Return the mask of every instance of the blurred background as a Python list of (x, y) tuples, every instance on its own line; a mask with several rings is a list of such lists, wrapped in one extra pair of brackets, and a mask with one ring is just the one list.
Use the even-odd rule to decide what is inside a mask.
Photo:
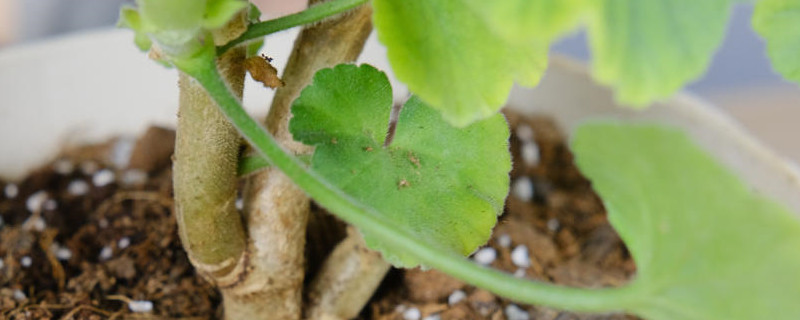
[[(800, 119), (800, 90), (798, 86), (785, 81), (773, 71), (765, 54), (764, 42), (751, 30), (750, 21), (753, 5), (745, 3), (735, 6), (725, 40), (704, 77), (689, 85), (686, 89), (727, 110), (763, 141), (782, 154), (800, 162), (800, 142), (796, 137), (800, 136), (800, 126), (795, 125)], [(0, 51), (8, 47), (92, 29), (113, 27), (117, 19), (119, 6), (133, 1), (115, 0), (0, 0)], [(267, 19), (302, 10), (305, 6), (305, 1), (289, 0), (255, 0)], [(584, 34), (578, 33), (565, 38), (554, 46), (551, 51), (588, 61), (589, 57)]]

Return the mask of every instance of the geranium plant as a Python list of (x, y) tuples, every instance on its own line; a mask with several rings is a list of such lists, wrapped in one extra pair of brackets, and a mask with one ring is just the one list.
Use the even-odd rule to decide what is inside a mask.
[[(502, 209), (509, 185), (508, 127), (500, 111), (514, 82), (534, 87), (546, 69), (548, 46), (561, 35), (585, 25), (595, 57), (593, 65), (595, 79), (617, 89), (619, 101), (637, 108), (667, 96), (701, 74), (721, 40), (732, 1), (540, 0), (479, 1), (475, 0), (334, 0), (312, 4), (303, 12), (259, 23), (256, 8), (241, 0), (137, 0), (137, 8), (123, 8), (120, 23), (136, 31), (135, 43), (155, 60), (180, 70), (180, 105), (174, 171), (176, 204), (182, 242), (197, 270), (221, 289), (227, 319), (287, 319), (355, 316), (390, 266), (436, 268), (467, 282), (518, 301), (580, 311), (628, 312), (652, 319), (793, 319), (800, 317), (800, 252), (800, 224), (789, 210), (749, 191), (745, 184), (676, 129), (640, 124), (588, 123), (576, 131), (573, 142), (578, 164), (602, 197), (611, 222), (628, 247), (638, 267), (635, 279), (623, 287), (600, 289), (570, 288), (517, 278), (470, 262), (466, 257), (487, 240)], [(800, 34), (795, 13), (800, 2), (789, 0), (761, 0), (754, 25), (767, 38), (776, 66), (797, 81), (800, 61), (795, 51)], [(310, 198), (354, 227), (308, 286), (304, 287), (303, 253)], [(353, 65), (374, 23), (398, 79), (406, 83), (413, 95), (400, 105), (394, 105), (387, 75), (371, 65)], [(262, 38), (270, 33), (305, 24), (281, 80), (268, 60), (255, 54)], [(264, 124), (254, 120), (240, 107), (245, 68), (268, 86), (279, 87)], [(245, 190), (236, 190), (239, 170), (248, 172)], [(241, 136), (257, 155), (240, 154)], [(239, 191), (245, 195), (243, 214), (234, 207)], [(357, 270), (342, 266), (356, 260)]]

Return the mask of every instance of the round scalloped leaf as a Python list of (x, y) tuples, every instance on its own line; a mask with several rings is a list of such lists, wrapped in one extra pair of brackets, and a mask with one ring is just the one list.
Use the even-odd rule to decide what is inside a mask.
[(585, 8), (585, 0), (507, 0), (501, 1), (465, 0), (465, 2), (485, 19), (488, 26), (511, 41), (528, 41), (532, 39), (538, 39), (543, 42), (549, 42), (556, 37), (577, 26), (580, 15)]
[(603, 200), (611, 223), (628, 247), (637, 265), (637, 276), (629, 286), (638, 293), (636, 299), (623, 306), (629, 311), (652, 320), (751, 319), (800, 320), (800, 249), (800, 220), (787, 209), (756, 194), (734, 175), (702, 150), (680, 131), (656, 126), (597, 123), (584, 125), (576, 131), (572, 145), (578, 166), (589, 179)]
[(537, 84), (547, 65), (547, 45), (529, 42), (509, 42), (503, 37), (498, 37), (478, 14), (459, 0), (375, 0), (373, 4), (375, 25), (380, 40), (387, 48), (388, 58), (397, 77), (432, 107), (440, 111), (447, 121), (457, 126), (465, 126), (476, 121), (493, 116), (502, 107), (515, 80), (524, 85), (532, 86)]
[(766, 40), (768, 52), (773, 68), (789, 80), (800, 83), (800, 37), (800, 0), (762, 0), (757, 3), (753, 16), (753, 28)]
[(588, 30), (593, 57), (594, 76), (601, 82), (616, 88), (617, 99), (624, 103), (642, 107), (656, 99), (663, 98), (674, 93), (687, 82), (700, 76), (706, 69), (714, 52), (722, 41), (730, 11), (731, 0), (602, 0), (593, 2), (595, 6), (591, 11)]
[[(290, 130), (296, 140), (316, 147), (312, 160), (313, 170), (360, 202), (375, 209), (399, 228), (403, 228), (434, 246), (467, 255), (486, 242), (496, 221), (496, 216), (501, 213), (508, 188), (511, 165), (507, 142), (509, 132), (504, 117), (498, 114), (463, 128), (453, 127), (443, 120), (440, 114), (414, 96), (405, 104), (400, 114), (393, 142), (387, 148), (383, 146), (392, 107), (391, 87), (385, 74), (368, 65), (340, 65), (318, 71), (311, 83), (293, 103)], [(420, 262), (401, 252), (389, 252), (366, 230), (362, 230), (369, 247), (382, 252), (385, 258), (396, 266), (413, 267)]]

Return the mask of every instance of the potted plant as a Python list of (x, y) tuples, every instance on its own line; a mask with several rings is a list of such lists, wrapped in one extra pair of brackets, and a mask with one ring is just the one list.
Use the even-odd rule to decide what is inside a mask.
[[(175, 158), (175, 191), (178, 224), (185, 249), (197, 270), (221, 290), (227, 318), (299, 318), (304, 304), (301, 291), (310, 290), (306, 313), (312, 317), (353, 317), (359, 308), (335, 308), (362, 305), (390, 265), (434, 267), (465, 281), (519, 301), (581, 311), (624, 311), (655, 319), (753, 318), (795, 318), (799, 312), (791, 300), (800, 288), (792, 270), (800, 262), (791, 250), (799, 238), (797, 219), (782, 207), (751, 193), (736, 177), (679, 131), (661, 126), (599, 123), (588, 124), (575, 130), (573, 146), (579, 165), (605, 200), (611, 221), (629, 247), (637, 265), (637, 279), (621, 288), (577, 289), (523, 280), (473, 264), (464, 258), (487, 239), (508, 191), (510, 162), (505, 143), (509, 132), (498, 110), (503, 104), (513, 79), (532, 86), (542, 75), (547, 44), (579, 21), (587, 21), (598, 59), (594, 75), (602, 82), (618, 87), (619, 100), (641, 105), (671, 93), (702, 71), (723, 30), (727, 3), (716, 3), (665, 12), (640, 4), (538, 3), (416, 2), (404, 3), (337, 0), (314, 5), (302, 13), (264, 22), (254, 22), (241, 1), (211, 1), (207, 3), (140, 1), (138, 9), (123, 9), (121, 22), (136, 31), (137, 45), (150, 50), (150, 57), (180, 69), (181, 102)], [(309, 197), (358, 229), (337, 247), (309, 287), (303, 286), (303, 252)], [(686, 14), (685, 28), (695, 22), (708, 23), (710, 39), (678, 31), (676, 38), (691, 44), (686, 48), (658, 42), (630, 45), (617, 38), (611, 18), (626, 10), (649, 17), (648, 40), (672, 33), (660, 23), (677, 13)], [(263, 57), (247, 57), (247, 48), (236, 45), (286, 27), (313, 22), (298, 38), (282, 79)], [(369, 65), (337, 64), (355, 60), (371, 28), (373, 20), (396, 73), (415, 94), (401, 107), (393, 105), (387, 77)], [(242, 110), (240, 100), (245, 66), (266, 84), (278, 87), (264, 130)], [(243, 158), (247, 166), (265, 159), (269, 166), (247, 179), (243, 220), (235, 208), (240, 133), (258, 155)], [(786, 175), (786, 168), (759, 149), (754, 154), (770, 177)], [(719, 138), (738, 129), (711, 123), (722, 131), (695, 129), (696, 135)], [(566, 107), (552, 113), (571, 129), (578, 116)], [(747, 148), (752, 143), (737, 132), (729, 150)], [(341, 272), (348, 260), (363, 261), (357, 273)], [(764, 1), (760, 13), (769, 17), (777, 1)], [(775, 247), (775, 255), (758, 257), (764, 246)], [(767, 18), (759, 25), (769, 37), (772, 20)], [(642, 56), (651, 57), (660, 63), (646, 68)], [(777, 182), (764, 180), (758, 186), (768, 191)], [(615, 50), (631, 55), (628, 62), (618, 59)], [(438, 17), (439, 28), (430, 28), (430, 17)], [(741, 237), (757, 226), (758, 236)], [(551, 96), (539, 94), (535, 99), (548, 102)], [(650, 114), (666, 113), (681, 114), (656, 108)], [(756, 291), (762, 299), (747, 299)], [(364, 240), (373, 251), (362, 250)]]

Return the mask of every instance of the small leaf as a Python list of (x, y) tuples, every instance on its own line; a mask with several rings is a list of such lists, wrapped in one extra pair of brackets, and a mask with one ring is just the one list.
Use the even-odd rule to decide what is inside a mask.
[(120, 11), (120, 16), (116, 27), (132, 29), (135, 33), (134, 42), (140, 50), (145, 51), (149, 50), (152, 44), (150, 39), (145, 33), (142, 26), (141, 18), (138, 11), (134, 8), (130, 6), (123, 6)]
[[(469, 254), (486, 241), (503, 207), (509, 184), (510, 158), (507, 145), (508, 131), (504, 118), (498, 114), (463, 128), (452, 127), (434, 110), (414, 96), (407, 102), (400, 113), (393, 142), (387, 147), (383, 147), (392, 107), (391, 87), (385, 74), (368, 65), (339, 65), (332, 69), (320, 70), (309, 87), (305, 88), (293, 104), (290, 131), (297, 140), (317, 147), (312, 159), (312, 168), (333, 184), (357, 200), (379, 211), (386, 219), (432, 245), (465, 255)], [(369, 247), (382, 251), (384, 258), (397, 266), (412, 267), (420, 263), (403, 252), (389, 252), (366, 230), (362, 230)]]
[(591, 12), (588, 29), (593, 57), (594, 76), (601, 82), (616, 88), (617, 98), (622, 102), (642, 107), (656, 99), (663, 98), (680, 89), (685, 83), (698, 77), (705, 71), (715, 50), (722, 41), (732, 0), (603, 0), (594, 2), (595, 7)]
[(212, 30), (220, 28), (226, 24), (236, 14), (251, 5), (247, 1), (235, 0), (208, 0), (203, 21), (203, 26), (207, 29)]
[(398, 79), (406, 83), (410, 89), (432, 107), (440, 111), (447, 121), (457, 126), (465, 126), (473, 122), (493, 116), (505, 103), (514, 80), (529, 86), (537, 84), (546, 67), (547, 56), (547, 45), (533, 42), (509, 42), (493, 33), (478, 14), (458, 0), (375, 0), (373, 4), (375, 25), (381, 42), (387, 47), (389, 60)]
[(255, 81), (261, 82), (265, 86), (271, 88), (275, 88), (284, 86), (284, 82), (278, 77), (278, 70), (268, 62), (265, 58), (257, 56), (246, 58), (245, 63), (245, 67)]
[(761, 0), (756, 5), (753, 17), (753, 28), (766, 40), (768, 52), (773, 68), (789, 80), (800, 83), (800, 37), (800, 0)]
[(511, 41), (529, 41), (534, 38), (546, 43), (576, 26), (585, 8), (585, 0), (508, 0), (502, 1), (464, 0), (468, 5), (486, 20), (488, 26)]
[(684, 134), (676, 130), (657, 126), (629, 125), (600, 123), (584, 125), (577, 130), (572, 144), (578, 166), (586, 174), (601, 197), (608, 211), (608, 218), (628, 247), (637, 265), (637, 276), (629, 286), (639, 294), (637, 299), (625, 307), (630, 311), (652, 320), (709, 319), (800, 319), (800, 271), (800, 220), (784, 207), (755, 194), (734, 175), (698, 147)]

